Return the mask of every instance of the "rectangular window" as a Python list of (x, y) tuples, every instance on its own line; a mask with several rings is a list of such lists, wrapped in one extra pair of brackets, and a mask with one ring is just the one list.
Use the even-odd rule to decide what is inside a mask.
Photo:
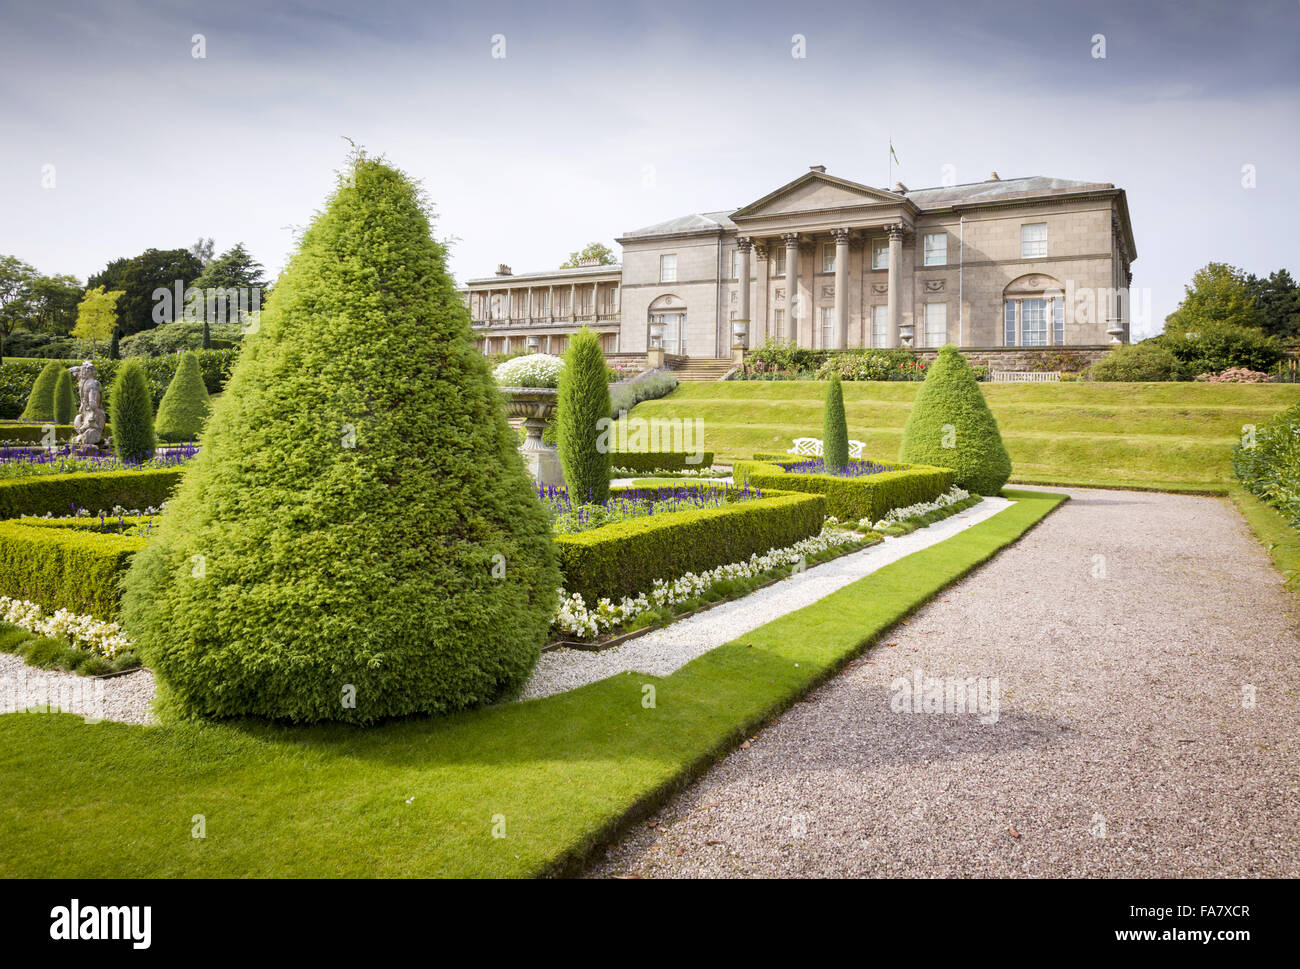
[(834, 335), (834, 311), (833, 307), (820, 307), (821, 337), (821, 348), (835, 348)]
[(881, 239), (872, 241), (872, 270), (883, 270), (888, 269), (889, 257), (889, 249), (888, 240)]
[(1047, 301), (1043, 299), (1028, 299), (1020, 301), (1021, 321), (1021, 346), (1048, 346), (1047, 319)]
[(874, 305), (872, 309), (872, 331), (871, 346), (879, 348), (888, 347), (888, 305)]
[(1061, 298), (1055, 298), (1051, 301), (1052, 307), (1053, 335), (1053, 344), (1060, 346), (1064, 345), (1064, 300)]
[(941, 266), (947, 264), (947, 234), (942, 232), (924, 235), (924, 266)]
[(774, 249), (774, 275), (778, 277), (784, 277), (786, 273), (786, 251), (784, 247)]
[(1016, 302), (1008, 300), (1004, 306), (1004, 345), (1009, 346), (1015, 346), (1017, 329), (1016, 320)]
[(677, 259), (676, 254), (665, 254), (660, 256), (660, 282), (667, 283), (676, 282), (677, 278)]
[(784, 318), (784, 311), (781, 309), (774, 309), (774, 323), (775, 335), (778, 339), (783, 338), (784, 334), (783, 328)]
[(731, 263), (730, 278), (739, 280), (740, 272), (740, 255), (739, 250), (731, 250)]
[(833, 273), (835, 270), (835, 263), (836, 247), (834, 243), (822, 243), (822, 262), (821, 271), (824, 273)]
[(1024, 224), (1021, 228), (1021, 258), (1038, 258), (1047, 256), (1047, 223), (1040, 223)]
[(929, 303), (924, 306), (925, 347), (941, 347), (947, 342), (947, 303)]

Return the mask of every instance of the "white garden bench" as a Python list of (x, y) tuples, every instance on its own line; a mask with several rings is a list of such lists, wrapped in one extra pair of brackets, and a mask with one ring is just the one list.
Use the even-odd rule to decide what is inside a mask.
[(1061, 372), (1029, 372), (1007, 371), (992, 371), (991, 376), (992, 382), (1060, 382)]
[[(794, 448), (788, 449), (787, 453), (802, 456), (818, 457), (823, 456), (823, 443), (821, 439), (813, 438), (798, 438), (793, 440)], [(849, 440), (849, 457), (856, 459), (861, 459), (866, 444), (860, 441)]]

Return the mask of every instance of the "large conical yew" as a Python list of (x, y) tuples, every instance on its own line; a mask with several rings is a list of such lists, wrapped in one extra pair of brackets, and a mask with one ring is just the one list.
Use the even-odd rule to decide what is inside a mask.
[(445, 266), (445, 249), (433, 240), (421, 193), (400, 172), (363, 155), (353, 160), (339, 188), (309, 227), (261, 316), (260, 331), (246, 337), (237, 365), (204, 430), (202, 448), (166, 508), (156, 535), (136, 556), (126, 581), (123, 606), (125, 628), (159, 678), (161, 710), (168, 714), (366, 722), (393, 715), (450, 711), (493, 700), (518, 688), (534, 666), (554, 611), (560, 576), (554, 562), (548, 519), (533, 490), (486, 362), (473, 346), (469, 318)]
[(1011, 464), (995, 419), (988, 406), (971, 367), (956, 347), (949, 345), (942, 348), (928, 372), (905, 425), (900, 455), (904, 462), (949, 467), (955, 470), (955, 484), (973, 493), (996, 496), (1011, 474)]

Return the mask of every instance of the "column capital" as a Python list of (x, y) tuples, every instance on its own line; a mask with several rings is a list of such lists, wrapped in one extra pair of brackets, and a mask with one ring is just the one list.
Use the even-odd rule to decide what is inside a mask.
[(901, 240), (906, 230), (905, 224), (901, 222), (889, 224), (885, 227), (890, 237), (891, 241), (895, 239)]
[(835, 228), (830, 231), (837, 245), (842, 244), (847, 244), (850, 240), (850, 230), (847, 228)]
[(792, 232), (788, 233), (783, 233), (780, 237), (787, 248), (793, 247), (797, 247), (799, 240), (799, 234), (796, 232)]
[(769, 248), (766, 243), (754, 242), (753, 245), (753, 250), (758, 260), (767, 260), (769, 253)]
[(753, 238), (746, 236), (738, 236), (737, 241), (739, 250), (743, 252), (749, 251), (753, 245)]

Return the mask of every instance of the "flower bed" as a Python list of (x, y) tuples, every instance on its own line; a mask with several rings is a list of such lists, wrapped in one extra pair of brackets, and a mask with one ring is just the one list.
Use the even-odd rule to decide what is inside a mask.
[(885, 470), (860, 476), (793, 472), (789, 470), (806, 463), (808, 459), (758, 455), (753, 461), (739, 461), (732, 467), (735, 483), (770, 489), (815, 493), (826, 496), (828, 513), (839, 520), (880, 519), (893, 509), (937, 498), (952, 486), (954, 473), (951, 469), (921, 465), (883, 464)]
[(616, 603), (606, 596), (599, 599), (593, 607), (588, 607), (582, 595), (561, 590), (554, 627), (561, 634), (582, 639), (590, 639), (630, 625), (649, 614), (662, 612), (672, 607), (698, 602), (717, 586), (740, 581), (752, 585), (773, 577), (776, 573), (821, 557), (830, 557), (827, 553), (852, 549), (867, 544), (868, 539), (850, 532), (826, 529), (817, 535), (781, 549), (770, 549), (762, 554), (754, 553), (747, 559), (722, 565), (700, 573), (688, 572), (670, 581), (657, 579), (648, 590), (634, 596), (624, 596)]
[(848, 465), (838, 468), (829, 468), (822, 457), (803, 460), (786, 466), (786, 474), (821, 474), (849, 478), (859, 478), (892, 470), (893, 466), (882, 465), (868, 460), (852, 460)]
[(822, 496), (764, 491), (763, 496), (710, 508), (668, 512), (614, 523), (574, 534), (556, 535), (555, 545), (564, 581), (564, 588), (590, 602), (638, 595), (652, 588), (656, 580), (670, 580), (690, 572), (700, 572), (793, 544), (820, 533), (826, 513), (826, 502)]
[(747, 487), (735, 488), (724, 486), (698, 484), (691, 486), (660, 486), (613, 489), (605, 502), (574, 504), (564, 489), (543, 486), (539, 488), (539, 497), (550, 512), (554, 534), (574, 534), (620, 522), (685, 510), (719, 508), (725, 505), (762, 497), (761, 491)]
[[(874, 522), (864, 519), (857, 526), (887, 533), (900, 525), (922, 523), (927, 524), (977, 503), (983, 499), (979, 496), (974, 496), (964, 489), (955, 486), (933, 500), (894, 509), (889, 512), (880, 520)], [(945, 512), (942, 516), (935, 517), (938, 512)]]
[(154, 457), (141, 462), (123, 461), (113, 455), (91, 456), (79, 455), (70, 447), (47, 448), (39, 447), (0, 447), (0, 478), (18, 478), (39, 475), (54, 475), (90, 472), (174, 468), (187, 462), (197, 454), (198, 448), (194, 445), (181, 445), (159, 450)]
[(65, 609), (58, 609), (48, 616), (39, 604), (0, 595), (0, 622), (7, 623), (37, 635), (64, 640), (72, 647), (90, 652), (107, 659), (116, 659), (131, 651), (131, 644), (123, 635), (117, 622), (106, 622), (90, 616), (80, 615)]

